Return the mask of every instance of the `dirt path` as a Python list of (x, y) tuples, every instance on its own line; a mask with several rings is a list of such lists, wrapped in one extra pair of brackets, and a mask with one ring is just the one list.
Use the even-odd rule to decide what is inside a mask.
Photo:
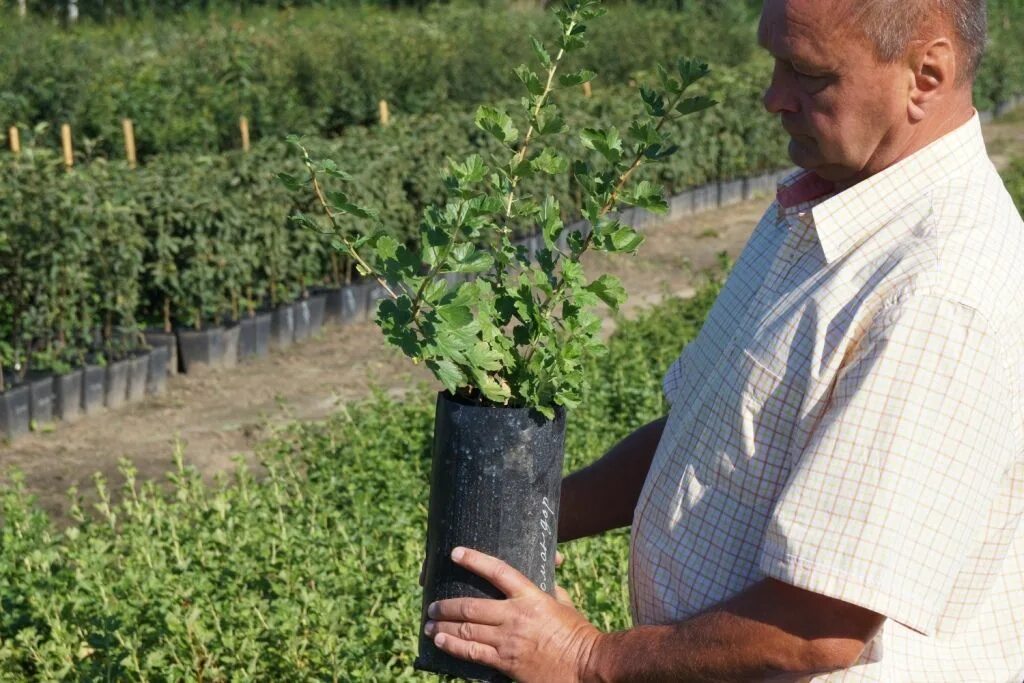
[[(375, 324), (367, 323), (347, 327), (327, 326), (320, 336), (232, 370), (213, 370), (204, 375), (171, 377), (166, 394), (134, 406), (58, 426), (48, 433), (34, 433), (0, 449), (0, 468), (13, 465), (24, 471), (28, 488), (38, 495), (44, 507), (62, 517), (66, 510), (66, 490), (73, 484), (88, 493), (93, 472), (102, 472), (110, 482), (121, 482), (116, 467), (120, 458), (133, 460), (141, 477), (161, 479), (170, 466), (176, 441), (184, 444), (184, 458), (207, 476), (230, 468), (236, 454), (251, 455), (253, 447), (279, 427), (295, 420), (316, 420), (334, 412), (340, 404), (368, 395), (372, 385), (399, 394), (420, 380), (433, 384), (432, 376), (386, 346)], [(686, 296), (692, 292), (697, 274), (715, 266), (720, 251), (737, 257), (770, 199), (763, 197), (736, 206), (646, 228), (647, 240), (637, 257), (612, 259), (598, 254), (584, 259), (591, 278), (608, 271), (622, 278), (630, 298), (624, 310), (627, 316), (670, 295)], [(1006, 164), (1011, 155), (1024, 156), (1024, 121), (994, 124), (985, 130), (998, 164)]]

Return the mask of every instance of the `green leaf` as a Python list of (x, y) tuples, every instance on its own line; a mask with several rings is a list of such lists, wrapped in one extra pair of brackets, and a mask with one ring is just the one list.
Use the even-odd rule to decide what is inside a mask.
[(450, 360), (446, 359), (431, 359), (426, 362), (427, 367), (431, 369), (448, 391), (454, 394), (458, 388), (468, 385), (468, 378), (456, 364)]
[(520, 65), (515, 69), (515, 73), (526, 86), (529, 93), (533, 95), (543, 95), (545, 88), (537, 74), (531, 70), (527, 65)]
[(635, 188), (624, 197), (624, 201), (633, 205), (645, 208), (659, 214), (663, 214), (667, 213), (669, 207), (663, 196), (662, 188), (648, 181), (644, 180), (639, 183)]
[(680, 58), (677, 63), (677, 71), (681, 78), (684, 89), (708, 75), (710, 71), (707, 63), (687, 58)]
[(666, 107), (665, 99), (661, 94), (654, 90), (643, 86), (640, 89), (641, 96), (648, 114), (653, 117), (658, 118), (665, 116), (667, 112)]
[(293, 192), (299, 190), (304, 183), (304, 181), (291, 174), (285, 173), (277, 173), (278, 178), (286, 188)]
[(546, 148), (530, 162), (536, 171), (552, 175), (558, 175), (565, 172), (568, 168), (568, 161), (551, 148)]
[(644, 242), (644, 237), (631, 227), (624, 226), (611, 235), (611, 240), (615, 251), (622, 252), (633, 252)]
[(436, 307), (435, 311), (440, 318), (450, 325), (457, 327), (463, 327), (468, 325), (473, 322), (473, 315), (471, 309), (467, 306), (459, 304), (449, 304)]
[(706, 96), (698, 96), (696, 97), (686, 98), (677, 104), (676, 111), (685, 116), (702, 111), (716, 105), (718, 101)]
[(449, 260), (449, 271), (467, 273), (488, 271), (494, 265), (492, 256), (484, 251), (477, 251), (471, 243), (461, 243), (454, 246), (451, 252)]
[(574, 87), (593, 80), (597, 74), (593, 71), (585, 69), (581, 69), (575, 72), (559, 75), (559, 82), (562, 87)]
[(378, 256), (384, 259), (391, 259), (395, 258), (399, 245), (399, 243), (393, 238), (387, 235), (379, 237), (375, 246)]
[(541, 42), (535, 37), (531, 36), (530, 38), (533, 49), (541, 65), (545, 68), (550, 68), (552, 64), (552, 59), (550, 54), (546, 50)]
[(594, 294), (598, 297), (614, 310), (618, 310), (619, 306), (626, 300), (627, 296), (626, 292), (620, 280), (616, 277), (611, 275), (605, 274), (585, 287), (586, 290)]
[(585, 128), (581, 133), (580, 138), (585, 147), (595, 150), (611, 163), (618, 163), (622, 155), (622, 141), (616, 128), (612, 127), (606, 130), (591, 128)]
[(475, 119), (476, 126), (490, 134), (505, 145), (510, 145), (518, 140), (518, 131), (513, 125), (509, 115), (495, 108), (487, 106), (480, 106), (477, 111)]
[(377, 214), (375, 211), (359, 206), (351, 202), (346, 194), (340, 191), (329, 191), (325, 193), (328, 201), (333, 208), (340, 212), (353, 215), (362, 218), (376, 218)]
[(540, 219), (541, 229), (545, 244), (548, 249), (552, 249), (564, 227), (560, 214), (559, 204), (552, 196), (548, 196), (542, 205), (539, 217)]

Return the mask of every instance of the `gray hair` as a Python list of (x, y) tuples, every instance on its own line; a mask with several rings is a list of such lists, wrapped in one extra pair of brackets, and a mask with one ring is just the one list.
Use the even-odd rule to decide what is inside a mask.
[(854, 19), (874, 45), (878, 58), (887, 63), (895, 62), (905, 53), (907, 46), (921, 26), (928, 25), (937, 14), (955, 29), (958, 53), (965, 58), (966, 68), (958, 69), (957, 85), (965, 85), (974, 81), (984, 53), (987, 37), (987, 0), (861, 0), (855, 3)]

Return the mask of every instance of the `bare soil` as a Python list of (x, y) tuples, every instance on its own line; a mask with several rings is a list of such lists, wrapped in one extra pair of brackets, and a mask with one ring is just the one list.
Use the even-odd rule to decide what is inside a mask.
[[(0, 468), (14, 466), (24, 472), (27, 488), (38, 496), (43, 507), (60, 518), (66, 518), (68, 488), (75, 484), (88, 499), (94, 472), (101, 472), (111, 483), (122, 481), (116, 469), (120, 458), (131, 459), (142, 478), (161, 479), (170, 468), (176, 444), (183, 446), (184, 459), (208, 477), (231, 468), (236, 455), (251, 459), (255, 446), (281, 427), (296, 420), (318, 420), (336, 411), (342, 404), (369, 395), (373, 386), (397, 396), (421, 381), (434, 385), (432, 375), (387, 347), (377, 327), (371, 322), (344, 327), (328, 326), (317, 337), (230, 370), (212, 370), (200, 375), (181, 375), (170, 378), (166, 393), (139, 404), (32, 434), (0, 448)], [(669, 296), (689, 296), (701, 273), (715, 266), (721, 251), (736, 259), (770, 199), (765, 196), (731, 207), (646, 228), (647, 240), (636, 257), (611, 258), (592, 254), (585, 259), (588, 276), (609, 272), (621, 278), (630, 297), (623, 311), (627, 317)], [(1001, 167), (1014, 157), (1024, 157), (1024, 121), (1019, 118), (985, 128), (994, 159)]]

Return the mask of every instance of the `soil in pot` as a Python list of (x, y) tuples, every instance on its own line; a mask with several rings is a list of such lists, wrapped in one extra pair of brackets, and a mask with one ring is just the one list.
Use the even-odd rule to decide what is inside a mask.
[(296, 342), (305, 340), (311, 335), (311, 311), (308, 299), (303, 299), (293, 303), (294, 313), (294, 339)]
[(180, 329), (176, 332), (178, 340), (179, 356), (181, 360), (183, 371), (187, 373), (195, 373), (209, 368), (221, 366), (224, 353), (223, 334), (225, 330), (221, 327), (211, 327), (203, 330)]
[(54, 379), (55, 399), (54, 409), (55, 417), (65, 422), (75, 422), (82, 414), (82, 389), (84, 377), (84, 371), (81, 367), (66, 374), (58, 376)]
[(132, 359), (126, 358), (107, 364), (106, 369), (104, 404), (107, 408), (115, 409), (125, 404), (127, 400), (132, 364)]
[(413, 666), (421, 670), (480, 681), (508, 681), (506, 677), (489, 668), (455, 659), (438, 650), (423, 632), (427, 606), (434, 601), (459, 597), (502, 598), (501, 593), (486, 581), (454, 565), (449, 556), (455, 546), (470, 547), (505, 560), (548, 593), (555, 593), (554, 563), (565, 434), (565, 411), (559, 408), (553, 421), (530, 409), (477, 406), (461, 401), (442, 391), (438, 396), (436, 409), (426, 559), (418, 657)]
[(280, 306), (273, 310), (272, 314), (271, 325), (270, 348), (277, 349), (282, 349), (291, 345), (294, 341), (295, 327), (295, 310), (293, 304), (286, 304)]
[(150, 395), (158, 395), (165, 392), (168, 374), (167, 365), (170, 361), (170, 352), (168, 347), (162, 346), (156, 346), (151, 349), (148, 357), (149, 363), (146, 381), (146, 392)]
[(177, 374), (179, 370), (179, 365), (177, 348), (178, 344), (177, 337), (174, 333), (166, 333), (162, 331), (153, 330), (149, 330), (144, 333), (146, 343), (153, 348), (164, 347), (168, 348), (168, 355), (167, 372), (171, 375)]
[(236, 367), (238, 362), (240, 335), (240, 324), (233, 323), (225, 326), (222, 337), (223, 352), (222, 357), (222, 367), (228, 368), (232, 368)]
[(91, 415), (101, 411), (104, 406), (106, 378), (106, 367), (97, 364), (88, 363), (83, 370), (82, 391), (82, 411), (87, 415)]
[(129, 379), (127, 391), (127, 400), (131, 403), (135, 403), (144, 400), (146, 393), (146, 388), (149, 370), (149, 351), (136, 351), (128, 360), (130, 366)]
[(37, 427), (54, 422), (54, 406), (55, 402), (54, 379), (53, 375), (47, 372), (30, 372), (27, 381), (30, 387), (30, 419)]
[(12, 440), (27, 433), (30, 428), (30, 413), (31, 391), (30, 385), (23, 383), (12, 387), (10, 383), (13, 378), (8, 378), (5, 374), (5, 391), (0, 392), (0, 436)]

